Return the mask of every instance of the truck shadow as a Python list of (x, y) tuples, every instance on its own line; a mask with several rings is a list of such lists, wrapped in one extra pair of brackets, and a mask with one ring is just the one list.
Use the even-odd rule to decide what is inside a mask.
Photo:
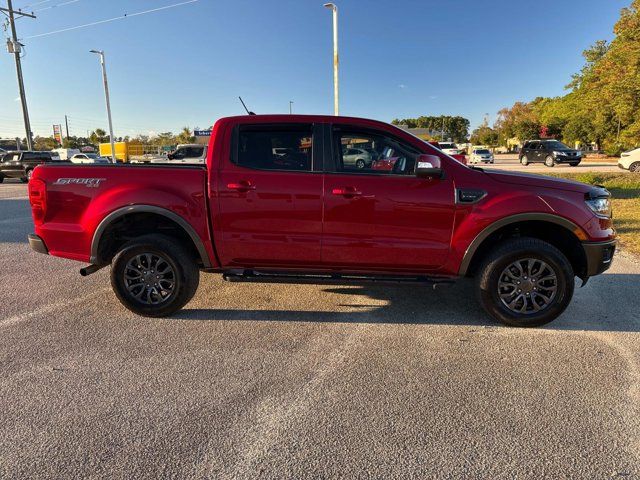
[[(177, 319), (201, 321), (237, 321), (387, 324), (473, 326), (503, 327), (487, 316), (476, 301), (472, 280), (464, 280), (452, 285), (434, 289), (412, 286), (390, 286), (324, 287), (317, 291), (317, 295), (327, 294), (327, 311), (301, 310), (256, 309), (186, 309), (173, 316)], [(640, 275), (626, 274), (607, 274), (591, 279), (585, 288), (577, 288), (581, 281), (576, 282), (576, 291), (572, 302), (566, 311), (557, 319), (543, 328), (553, 330), (576, 330), (601, 331), (640, 332), (640, 300), (637, 294)], [(251, 295), (256, 284), (246, 284), (247, 294)], [(336, 302), (336, 295), (343, 295), (344, 299)]]

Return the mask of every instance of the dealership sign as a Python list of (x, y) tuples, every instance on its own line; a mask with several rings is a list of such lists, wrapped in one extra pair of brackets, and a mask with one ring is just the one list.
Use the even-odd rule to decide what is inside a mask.
[(62, 132), (61, 125), (53, 125), (54, 138), (55, 140), (58, 144), (62, 144), (63, 140), (62, 136)]
[(210, 129), (208, 130), (194, 130), (194, 136), (199, 137), (207, 137), (211, 136), (211, 134), (212, 130)]

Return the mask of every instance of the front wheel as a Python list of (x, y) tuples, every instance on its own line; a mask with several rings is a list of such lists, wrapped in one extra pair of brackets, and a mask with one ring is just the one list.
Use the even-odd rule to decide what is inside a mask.
[(564, 254), (551, 244), (535, 238), (522, 237), (507, 240), (493, 250), (485, 260), (480, 268), (476, 286), (479, 300), (486, 312), (495, 319), (509, 326), (532, 327), (543, 325), (557, 318), (567, 307), (572, 297), (574, 289), (574, 273), (570, 263)]
[(633, 162), (629, 167), (629, 171), (637, 173), (640, 172), (640, 162)]
[(136, 238), (125, 244), (112, 260), (111, 277), (112, 288), (120, 301), (125, 307), (137, 314), (150, 317), (164, 317), (177, 311), (187, 304), (196, 292), (199, 282), (199, 272), (195, 259), (177, 240), (163, 235), (153, 234)]
[(574, 167), (578, 166), (580, 162), (571, 162), (569, 165), (572, 167)]
[(360, 159), (356, 160), (356, 167), (359, 169), (364, 169), (365, 167), (365, 161), (363, 159)]
[(550, 155), (545, 158), (545, 162), (544, 162), (547, 167), (554, 167), (555, 165), (555, 161), (553, 157), (553, 156)]

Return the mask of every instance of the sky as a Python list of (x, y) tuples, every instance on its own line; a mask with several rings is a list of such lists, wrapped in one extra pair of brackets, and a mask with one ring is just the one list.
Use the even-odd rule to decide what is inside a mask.
[[(108, 128), (99, 60), (89, 49), (105, 50), (115, 136), (177, 132), (184, 126), (206, 128), (219, 117), (244, 113), (237, 97), (241, 95), (251, 110), (260, 113), (287, 113), (292, 100), (294, 113), (333, 114), (332, 26), (331, 11), (322, 7), (323, 0), (203, 0), (152, 13), (45, 36), (41, 34), (178, 3), (185, 0), (14, 0), (14, 7), (36, 10), (37, 19), (17, 19), (18, 36), (26, 47), (22, 65), (33, 133), (50, 136), (53, 123), (63, 123), (67, 114), (71, 135), (83, 136), (96, 128)], [(340, 114), (386, 120), (431, 115), (460, 115), (470, 119), (473, 129), (488, 113), (491, 124), (500, 108), (541, 96), (561, 96), (571, 76), (583, 66), (582, 51), (599, 39), (611, 39), (613, 26), (627, 0), (336, 0), (339, 10)], [(3, 45), (0, 49), (0, 138), (25, 137), (14, 62)]]

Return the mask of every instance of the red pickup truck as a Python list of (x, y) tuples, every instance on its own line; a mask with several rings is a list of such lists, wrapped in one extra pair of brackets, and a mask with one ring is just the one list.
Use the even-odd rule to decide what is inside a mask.
[[(145, 316), (167, 316), (182, 308), (197, 291), (200, 271), (221, 273), (226, 281), (310, 283), (399, 283), (419, 294), (411, 285), (431, 285), (450, 282), (457, 277), (475, 277), (479, 301), (492, 317), (509, 325), (532, 326), (550, 322), (565, 310), (573, 294), (576, 275), (584, 281), (610, 267), (617, 242), (612, 224), (609, 193), (603, 188), (547, 177), (469, 168), (425, 142), (393, 126), (373, 120), (343, 117), (290, 115), (249, 115), (219, 119), (212, 130), (206, 165), (43, 165), (36, 168), (28, 188), (36, 232), (28, 237), (33, 250), (91, 264), (80, 271), (84, 275), (111, 264), (111, 283), (118, 298), (128, 309)], [(373, 161), (365, 166), (343, 161), (345, 152), (356, 148), (367, 152)], [(392, 169), (376, 170), (370, 165), (380, 158), (394, 158)]]

